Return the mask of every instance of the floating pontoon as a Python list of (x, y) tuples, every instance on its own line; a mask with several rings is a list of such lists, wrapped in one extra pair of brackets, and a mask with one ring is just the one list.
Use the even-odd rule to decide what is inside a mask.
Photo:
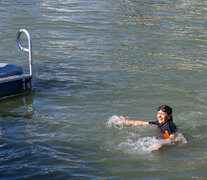
[[(27, 30), (23, 29), (22, 29), (18, 31), (17, 36), (17, 43), (21, 50), (28, 52), (29, 56), (29, 73), (24, 73), (21, 67), (19, 67), (15, 65), (3, 63), (0, 63), (0, 99), (25, 93), (30, 91), (32, 88), (32, 48), (31, 39), (29, 34)], [(23, 33), (27, 36), (28, 42), (28, 48), (25, 48), (22, 46), (20, 38), (22, 33)]]

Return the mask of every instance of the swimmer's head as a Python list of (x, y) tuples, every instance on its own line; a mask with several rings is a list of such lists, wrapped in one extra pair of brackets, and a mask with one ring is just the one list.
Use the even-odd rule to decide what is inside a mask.
[(172, 112), (172, 108), (170, 108), (170, 107), (166, 105), (164, 105), (160, 106), (157, 110), (157, 119), (160, 124), (164, 124), (169, 121), (173, 121)]

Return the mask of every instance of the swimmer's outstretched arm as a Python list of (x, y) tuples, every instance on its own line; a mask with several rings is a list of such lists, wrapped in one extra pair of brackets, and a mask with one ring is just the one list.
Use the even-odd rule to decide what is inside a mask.
[(148, 125), (149, 123), (145, 121), (131, 120), (124, 120), (120, 119), (118, 120), (117, 121), (117, 122), (128, 125)]

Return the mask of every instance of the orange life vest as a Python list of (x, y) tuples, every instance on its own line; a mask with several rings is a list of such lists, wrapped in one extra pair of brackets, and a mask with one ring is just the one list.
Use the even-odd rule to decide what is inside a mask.
[(164, 132), (163, 137), (167, 139), (168, 138), (170, 138), (170, 136), (168, 132), (169, 131), (165, 131), (165, 134)]

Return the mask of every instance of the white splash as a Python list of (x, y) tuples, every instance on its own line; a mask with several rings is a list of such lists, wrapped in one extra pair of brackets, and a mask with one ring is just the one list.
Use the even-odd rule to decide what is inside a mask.
[(122, 116), (113, 115), (113, 116), (109, 118), (107, 122), (107, 126), (110, 127), (114, 126), (115, 128), (119, 128), (119, 129), (123, 128), (123, 124), (117, 121), (118, 120), (124, 120), (126, 119)]
[(156, 139), (156, 137), (142, 137), (144, 138), (140, 138), (136, 141), (131, 140), (133, 139), (128, 139), (124, 142), (122, 142), (118, 145), (118, 149), (122, 149), (125, 152), (130, 154), (134, 154), (147, 153), (145, 152), (149, 153), (153, 151), (158, 150), (164, 143), (164, 141), (160, 139)]
[(186, 144), (187, 142), (187, 141), (184, 136), (180, 133), (177, 133), (176, 138), (175, 136), (175, 141), (177, 141), (177, 142)]

